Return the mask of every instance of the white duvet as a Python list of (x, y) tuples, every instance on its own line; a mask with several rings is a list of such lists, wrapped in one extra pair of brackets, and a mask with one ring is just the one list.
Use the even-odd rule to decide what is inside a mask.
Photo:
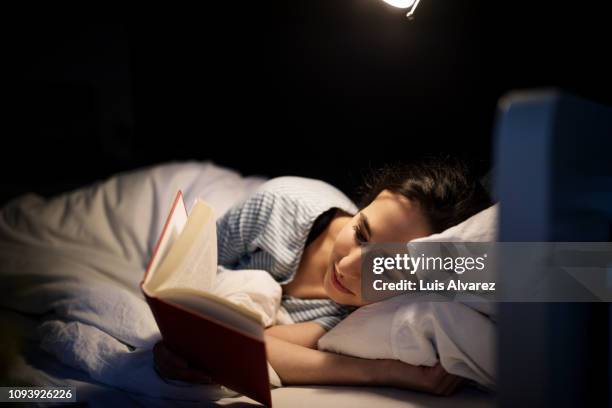
[[(2, 209), (0, 220), (0, 271), (3, 281), (0, 305), (22, 313), (29, 313), (42, 316), (36, 332), (42, 349), (56, 357), (66, 365), (81, 370), (98, 382), (141, 395), (182, 400), (212, 400), (233, 394), (223, 387), (194, 385), (182, 386), (165, 382), (154, 372), (151, 349), (160, 336), (153, 317), (139, 290), (139, 283), (176, 191), (182, 189), (188, 208), (197, 196), (209, 202), (218, 217), (265, 181), (260, 177), (242, 177), (238, 173), (207, 162), (201, 163), (191, 162), (167, 164), (115, 176), (103, 182), (46, 200), (36, 195), (26, 195), (11, 202)], [(255, 282), (243, 277), (244, 290), (269, 294), (269, 303), (261, 305), (260, 314), (270, 322), (283, 317), (278, 284), (264, 274), (250, 274), (261, 277)], [(225, 283), (218, 286), (236, 297), (237, 301), (249, 302), (249, 298), (239, 294), (235, 285)], [(444, 322), (445, 332), (451, 332), (463, 322), (450, 320)], [(468, 351), (457, 357), (469, 359)], [(415, 364), (422, 360), (417, 351)]]
[[(37, 329), (39, 345), (68, 366), (82, 370), (96, 381), (127, 391), (147, 396), (188, 400), (216, 399), (235, 394), (223, 387), (171, 384), (161, 380), (154, 370), (151, 349), (160, 336), (154, 319), (140, 292), (139, 285), (154, 245), (161, 231), (173, 197), (178, 189), (182, 189), (188, 208), (197, 196), (209, 201), (218, 217), (265, 180), (259, 177), (242, 177), (236, 172), (208, 163), (177, 163), (158, 166), (116, 176), (106, 181), (47, 200), (35, 195), (26, 195), (7, 204), (2, 210), (0, 221), (0, 269), (3, 284), (0, 305), (19, 312), (44, 315)], [(280, 286), (267, 273), (234, 274), (231, 280), (219, 275), (218, 286), (222, 293), (234, 295), (239, 302), (250, 302), (249, 290), (268, 295), (268, 303), (260, 304), (259, 311), (269, 323), (280, 304)], [(237, 293), (236, 281), (245, 292)]]

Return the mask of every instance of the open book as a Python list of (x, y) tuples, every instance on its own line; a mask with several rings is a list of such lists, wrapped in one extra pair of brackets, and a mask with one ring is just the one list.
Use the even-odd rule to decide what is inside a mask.
[(217, 251), (216, 226), (212, 208), (199, 198), (188, 215), (180, 190), (175, 199), (140, 286), (143, 293), (152, 311), (164, 341), (169, 349), (187, 359), (190, 365), (201, 368), (216, 382), (271, 407), (271, 398), (264, 338), (264, 328), (259, 316), (254, 312), (211, 293), (217, 272)]

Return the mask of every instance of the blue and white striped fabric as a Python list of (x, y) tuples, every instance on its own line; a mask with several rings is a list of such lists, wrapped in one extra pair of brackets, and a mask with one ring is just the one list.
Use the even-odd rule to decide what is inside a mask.
[[(272, 179), (264, 183), (247, 199), (233, 207), (217, 220), (218, 250), (218, 263), (226, 268), (235, 269), (260, 269), (269, 272), (275, 280), (281, 284), (290, 282), (297, 271), (308, 235), (317, 217), (331, 208), (337, 208), (354, 215), (358, 210), (354, 203), (342, 192), (329, 184), (319, 180), (287, 176)], [(305, 299), (284, 295), (282, 299), (282, 305), (295, 322), (313, 321), (329, 330), (344, 318), (355, 307), (341, 305), (330, 299)]]

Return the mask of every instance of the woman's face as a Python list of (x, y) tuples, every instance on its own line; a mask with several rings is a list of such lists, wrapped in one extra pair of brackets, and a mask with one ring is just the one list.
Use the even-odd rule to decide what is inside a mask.
[(370, 204), (359, 212), (346, 223), (337, 236), (331, 255), (330, 261), (324, 279), (324, 287), (328, 296), (337, 303), (347, 305), (361, 306), (369, 303), (362, 298), (361, 289), (361, 246), (367, 243), (400, 242), (407, 242), (416, 238), (431, 235), (431, 230), (417, 203), (411, 201), (405, 197), (384, 189)]

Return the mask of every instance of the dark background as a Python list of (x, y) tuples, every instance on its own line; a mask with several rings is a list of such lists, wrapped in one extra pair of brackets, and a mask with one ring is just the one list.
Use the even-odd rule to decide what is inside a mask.
[(293, 174), (326, 179), (351, 194), (367, 167), (444, 151), (465, 157), (481, 175), (491, 166), (492, 131), (497, 99), (511, 89), (555, 86), (602, 103), (612, 104), (609, 13), (597, 1), (563, 5), (559, 2), (523, 2), (423, 0), (412, 22), (404, 17), (405, 12), (375, 0), (294, 0), (281, 2), (214, 2), (201, 8), (150, 11), (115, 24), (91, 24), (47, 18), (43, 21), (25, 20), (6, 27), (3, 61), (9, 72), (4, 77), (8, 114), (4, 123), (0, 202), (31, 190), (48, 196), (107, 177), (114, 173), (168, 160), (209, 159), (248, 174), (278, 175)]

